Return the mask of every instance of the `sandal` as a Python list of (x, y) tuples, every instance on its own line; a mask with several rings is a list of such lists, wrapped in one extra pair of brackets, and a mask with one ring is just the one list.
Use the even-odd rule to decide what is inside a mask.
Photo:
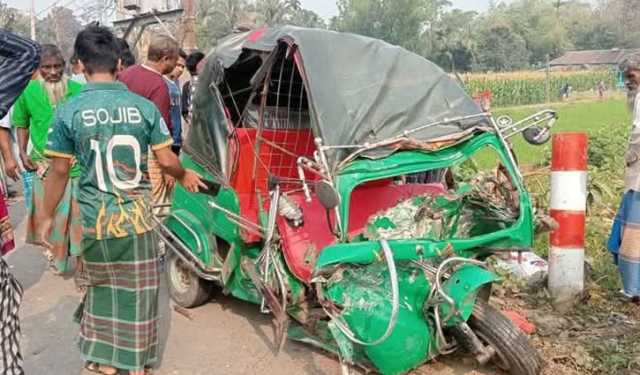
[[(95, 373), (103, 375), (119, 375), (119, 370), (110, 366), (102, 365), (99, 364), (95, 362), (86, 362), (85, 367), (86, 370)], [(107, 368), (108, 367), (111, 369), (107, 370)]]

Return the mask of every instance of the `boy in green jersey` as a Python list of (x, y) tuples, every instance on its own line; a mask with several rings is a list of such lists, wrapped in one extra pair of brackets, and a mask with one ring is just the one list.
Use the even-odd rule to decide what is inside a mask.
[(164, 173), (171, 175), (189, 191), (196, 192), (202, 187), (206, 187), (195, 172), (184, 169), (171, 149), (172, 139), (167, 126), (153, 103), (131, 92), (121, 83), (114, 81), (120, 55), (112, 32), (103, 27), (91, 26), (78, 34), (75, 44), (75, 52), (84, 69), (88, 82), (79, 95), (57, 109), (52, 132), (49, 136), (45, 154), (52, 159), (51, 168), (45, 182), (44, 209), (41, 213), (40, 239), (46, 244), (56, 206), (62, 197), (73, 158), (81, 170), (78, 192), (78, 201), (82, 219), (82, 256), (88, 284), (86, 295), (76, 314), (80, 324), (79, 346), (88, 370), (104, 374), (115, 374), (119, 370), (128, 370), (131, 375), (148, 374), (158, 355), (158, 298), (159, 278), (158, 259), (150, 203), (150, 184), (147, 167), (147, 149), (152, 150)]

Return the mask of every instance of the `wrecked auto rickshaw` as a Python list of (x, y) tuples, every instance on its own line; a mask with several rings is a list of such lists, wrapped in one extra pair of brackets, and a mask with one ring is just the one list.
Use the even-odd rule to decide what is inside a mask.
[[(182, 156), (183, 163), (204, 176), (210, 189), (192, 194), (178, 187), (169, 216), (158, 220), (157, 229), (169, 249), (166, 270), (171, 297), (178, 304), (189, 309), (205, 302), (216, 285), (234, 297), (257, 304), (262, 312), (273, 314), (278, 349), (289, 338), (318, 346), (338, 355), (346, 372), (353, 365), (387, 374), (402, 374), (432, 359), (459, 349), (470, 353), (481, 365), (491, 362), (515, 375), (540, 374), (541, 358), (512, 322), (488, 304), (491, 286), (499, 277), (488, 269), (484, 260), (498, 251), (528, 251), (533, 243), (534, 226), (531, 202), (506, 139), (522, 131), (531, 144), (546, 142), (556, 114), (547, 110), (515, 123), (506, 118), (498, 122), (482, 111), (453, 79), (424, 58), (379, 40), (322, 30), (283, 27), (260, 29), (228, 36), (208, 55), (194, 99), (193, 121)], [(479, 173), (477, 164), (490, 163), (492, 173)], [(482, 162), (469, 162), (479, 154)]]

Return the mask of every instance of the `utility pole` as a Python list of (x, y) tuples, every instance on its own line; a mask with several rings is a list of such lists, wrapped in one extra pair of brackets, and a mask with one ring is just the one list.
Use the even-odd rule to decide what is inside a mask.
[(545, 83), (546, 99), (546, 103), (548, 103), (551, 101), (550, 96), (550, 57), (548, 53), (546, 56), (546, 76)]
[(31, 34), (31, 38), (32, 40), (36, 40), (36, 25), (35, 4), (35, 0), (31, 0), (30, 19)]
[(183, 41), (182, 45), (183, 49), (190, 53), (197, 49), (196, 38), (196, 28), (195, 5), (195, 0), (182, 0), (183, 16), (182, 26), (183, 30)]

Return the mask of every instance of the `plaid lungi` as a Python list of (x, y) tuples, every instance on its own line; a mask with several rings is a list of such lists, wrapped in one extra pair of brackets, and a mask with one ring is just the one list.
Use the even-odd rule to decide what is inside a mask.
[(22, 288), (19, 283), (9, 271), (8, 267), (4, 260), (0, 257), (0, 363), (0, 375), (23, 375), (22, 362), (19, 345), (20, 331), (18, 312), (22, 296)]
[(614, 255), (614, 261), (618, 266), (621, 276), (625, 293), (633, 297), (640, 296), (640, 193), (633, 190), (628, 190), (625, 194), (616, 216), (608, 242), (608, 250)]
[(80, 324), (80, 333), (79, 346), (84, 360), (128, 370), (139, 370), (156, 362), (158, 353), (158, 311), (159, 267), (156, 246), (157, 240), (153, 231), (140, 235), (136, 235), (123, 238), (99, 240), (91, 239), (83, 239), (83, 258), (87, 281), (87, 292), (82, 303), (76, 312), (75, 318)]
[[(56, 267), (59, 271), (63, 272), (67, 271), (68, 263), (67, 261), (69, 256), (77, 256), (81, 254), (82, 226), (82, 220), (79, 205), (77, 201), (77, 193), (79, 181), (78, 177), (69, 179), (62, 199), (57, 207), (53, 221), (52, 231), (50, 236), (49, 241), (54, 247), (50, 250), (53, 255)], [(44, 190), (43, 179), (35, 174), (31, 181), (31, 204), (27, 206), (28, 212), (26, 242), (30, 244), (34, 244), (38, 245), (40, 240), (37, 236), (37, 229), (39, 224), (36, 219), (36, 213), (43, 208)]]

